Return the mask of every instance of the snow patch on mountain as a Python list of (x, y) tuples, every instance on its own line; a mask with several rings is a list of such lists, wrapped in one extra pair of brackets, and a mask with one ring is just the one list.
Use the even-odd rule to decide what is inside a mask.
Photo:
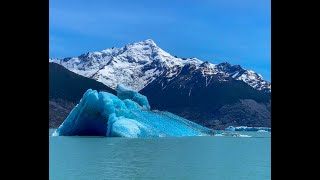
[(232, 66), (226, 62), (218, 64), (213, 64), (206, 61), (204, 62), (196, 58), (179, 58), (166, 52), (156, 45), (155, 41), (148, 39), (144, 41), (128, 44), (120, 48), (111, 48), (103, 50), (99, 52), (89, 52), (76, 57), (60, 59), (52, 58), (48, 61), (60, 64), (71, 71), (80, 75), (94, 79), (114, 89), (116, 88), (117, 84), (121, 83), (137, 91), (141, 90), (143, 88), (163, 74), (167, 77), (169, 81), (179, 74), (184, 66), (191, 65), (189, 70), (200, 70), (203, 76), (207, 77), (209, 82), (214, 75), (219, 75), (220, 81), (226, 81), (229, 77), (243, 81), (257, 90), (263, 90), (267, 92), (271, 92), (271, 84), (263, 79), (262, 76), (250, 70), (247, 70), (238, 65)]

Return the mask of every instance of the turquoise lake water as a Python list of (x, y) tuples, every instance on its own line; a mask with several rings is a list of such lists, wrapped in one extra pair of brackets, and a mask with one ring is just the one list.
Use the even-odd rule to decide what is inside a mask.
[(204, 180), (208, 179), (225, 180), (271, 180), (271, 132), (237, 132), (252, 137), (221, 137), (217, 136), (205, 137), (154, 138), (142, 138), (138, 139), (120, 138), (90, 137), (52, 137), (51, 135), (54, 129), (49, 129), (49, 176), (50, 180), (77, 180), (88, 179), (92, 180), (125, 179), (197, 179)]

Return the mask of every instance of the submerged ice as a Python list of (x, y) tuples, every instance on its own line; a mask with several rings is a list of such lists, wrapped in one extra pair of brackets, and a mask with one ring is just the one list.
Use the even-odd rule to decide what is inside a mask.
[(53, 135), (60, 136), (97, 136), (120, 137), (155, 137), (178, 136), (191, 136), (212, 135), (214, 134), (213, 130), (199, 125), (188, 120), (168, 112), (159, 111), (155, 110), (151, 111), (151, 108), (146, 97), (122, 85), (118, 85), (116, 89), (117, 91), (117, 96), (106, 92), (98, 92), (95, 90), (88, 89), (83, 97), (70, 113), (69, 115), (56, 131), (55, 131)]

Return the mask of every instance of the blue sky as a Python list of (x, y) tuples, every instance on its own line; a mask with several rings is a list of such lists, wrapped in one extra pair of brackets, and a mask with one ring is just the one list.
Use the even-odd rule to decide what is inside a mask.
[(158, 46), (169, 53), (181, 57), (194, 57), (214, 63), (228, 62), (234, 65), (238, 64), (247, 69), (251, 69), (259, 73), (267, 80), (271, 81), (271, 5), (270, 0), (161, 0), (154, 1), (144, 0), (49, 0), (49, 56), (62, 58), (77, 56), (87, 52), (98, 51), (112, 47), (121, 47), (128, 43), (149, 39), (153, 39)]

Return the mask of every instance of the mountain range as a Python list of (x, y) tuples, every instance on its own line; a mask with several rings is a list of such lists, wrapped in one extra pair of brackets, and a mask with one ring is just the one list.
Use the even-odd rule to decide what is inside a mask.
[(231, 66), (230, 64), (226, 62), (218, 64), (214, 64), (202, 61), (196, 58), (180, 58), (171, 55), (160, 48), (156, 44), (153, 40), (149, 39), (144, 41), (128, 44), (120, 48), (111, 48), (103, 50), (99, 52), (89, 52), (76, 57), (59, 59), (50, 57), (49, 62), (60, 64), (71, 71), (78, 74), (98, 81), (114, 89), (119, 82), (137, 91), (139, 91), (165, 72), (171, 72), (166, 75), (169, 77), (173, 76), (180, 72), (175, 69), (191, 64), (197, 68), (201, 68), (203, 76), (207, 76), (209, 79), (213, 76), (218, 76), (221, 81), (225, 81), (230, 77), (234, 79), (243, 81), (252, 87), (258, 90), (262, 90), (267, 92), (271, 92), (271, 84), (263, 79), (262, 76), (250, 70), (247, 70), (238, 65)]
[[(87, 80), (93, 80), (97, 83), (103, 84), (105, 87), (97, 87), (89, 84), (84, 86), (92, 89), (99, 88), (112, 92), (119, 83), (123, 84), (147, 96), (152, 108), (171, 112), (210, 128), (221, 129), (231, 125), (235, 126), (239, 125), (254, 126), (271, 126), (271, 83), (263, 79), (261, 75), (251, 70), (244, 69), (239, 65), (232, 65), (227, 62), (218, 64), (214, 64), (194, 58), (179, 58), (168, 53), (163, 50), (150, 38), (144, 41), (128, 44), (123, 47), (119, 48), (114, 47), (97, 52), (89, 52), (76, 57), (57, 59), (59, 58), (49, 58), (50, 69), (53, 64), (60, 65), (69, 70), (69, 75), (72, 71), (74, 76), (80, 75)], [(53, 92), (60, 91), (63, 89), (67, 89), (72, 92), (82, 94), (81, 90), (60, 84), (60, 89), (53, 90)], [(51, 76), (57, 76), (57, 72), (49, 75)], [(60, 100), (68, 97), (59, 96)], [(78, 97), (73, 100), (81, 100)]]

